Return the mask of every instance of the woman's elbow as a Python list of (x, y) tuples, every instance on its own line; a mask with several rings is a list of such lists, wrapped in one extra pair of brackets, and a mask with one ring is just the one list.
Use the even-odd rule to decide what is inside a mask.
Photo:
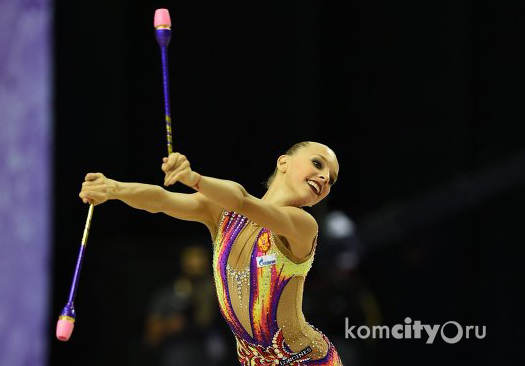
[(246, 191), (243, 186), (237, 183), (235, 183), (236, 187), (235, 194), (233, 195), (230, 207), (227, 207), (227, 209), (237, 212), (241, 213), (245, 204), (246, 200), (248, 199), (248, 195)]

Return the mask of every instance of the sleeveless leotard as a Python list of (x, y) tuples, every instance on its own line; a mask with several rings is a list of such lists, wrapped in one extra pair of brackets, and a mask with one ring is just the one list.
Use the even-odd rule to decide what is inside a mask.
[(302, 312), (302, 303), (304, 280), (312, 265), (316, 241), (310, 255), (302, 259), (295, 257), (286, 245), (286, 239), (274, 236), (271, 231), (252, 222), (240, 214), (223, 211), (214, 241), (213, 262), (214, 278), (220, 310), (234, 334), (237, 342), (237, 353), (241, 365), (343, 365), (334, 347), (325, 335), (307, 323)]

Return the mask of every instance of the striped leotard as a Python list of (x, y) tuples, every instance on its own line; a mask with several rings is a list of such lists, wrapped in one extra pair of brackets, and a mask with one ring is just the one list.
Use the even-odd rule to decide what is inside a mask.
[(286, 239), (275, 236), (267, 229), (252, 222), (242, 215), (232, 212), (223, 212), (214, 242), (213, 268), (216, 289), (221, 312), (236, 337), (238, 357), (241, 365), (343, 365), (334, 347), (325, 335), (307, 323), (302, 312), (302, 300), (304, 281), (313, 261), (315, 246), (306, 258), (296, 258), (286, 245)]

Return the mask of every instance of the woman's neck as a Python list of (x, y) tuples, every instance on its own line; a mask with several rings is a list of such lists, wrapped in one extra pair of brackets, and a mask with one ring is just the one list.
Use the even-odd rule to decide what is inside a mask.
[(264, 201), (280, 207), (289, 206), (294, 205), (290, 200), (290, 195), (286, 193), (286, 189), (278, 189), (277, 184), (272, 184), (261, 199)]

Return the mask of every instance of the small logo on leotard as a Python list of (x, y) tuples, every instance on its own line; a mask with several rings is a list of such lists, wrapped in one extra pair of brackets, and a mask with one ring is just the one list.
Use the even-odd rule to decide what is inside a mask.
[[(290, 357), (281, 359), (278, 365), (288, 365), (293, 363), (293, 362), (302, 358), (306, 355), (312, 352), (312, 350), (310, 346), (309, 346), (304, 349), (303, 350), (293, 354)], [(307, 358), (303, 360), (305, 361), (310, 359), (308, 358)]]
[(256, 257), (257, 267), (259, 268), (274, 265), (276, 262), (276, 258), (275, 254), (270, 254), (268, 255)]
[(258, 248), (261, 252), (266, 253), (270, 247), (271, 245), (270, 236), (268, 232), (267, 231), (263, 231), (265, 232), (262, 232), (257, 241)]

